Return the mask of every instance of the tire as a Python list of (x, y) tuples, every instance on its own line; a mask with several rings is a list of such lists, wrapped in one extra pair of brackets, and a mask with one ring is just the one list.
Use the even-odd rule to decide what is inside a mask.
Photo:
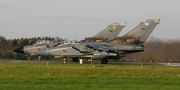
[(73, 63), (74, 62), (78, 62), (80, 60), (77, 58), (72, 58)]
[(102, 59), (101, 63), (103, 64), (107, 64), (108, 62), (108, 60), (106, 59)]
[(38, 61), (39, 62), (41, 62), (40, 58)]

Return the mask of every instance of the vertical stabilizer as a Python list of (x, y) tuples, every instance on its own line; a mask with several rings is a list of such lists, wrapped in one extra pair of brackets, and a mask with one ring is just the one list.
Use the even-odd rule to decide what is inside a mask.
[(126, 23), (123, 23), (118, 22), (114, 23), (110, 25), (106, 28), (97, 34), (92, 37), (95, 38), (107, 41), (113, 40), (114, 38), (118, 36), (118, 35), (121, 31), (126, 25)]
[(142, 43), (146, 42), (146, 41), (152, 32), (155, 28), (158, 23), (159, 25), (160, 19), (149, 19), (145, 21), (140, 23), (140, 24), (133, 29), (129, 32), (124, 35), (123, 37), (127, 39), (134, 39), (134, 40)]

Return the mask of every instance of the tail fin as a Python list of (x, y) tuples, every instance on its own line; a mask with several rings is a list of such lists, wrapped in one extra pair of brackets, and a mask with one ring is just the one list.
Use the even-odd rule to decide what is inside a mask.
[(140, 23), (140, 24), (130, 31), (123, 36), (124, 38), (129, 39), (134, 39), (134, 40), (142, 43), (146, 42), (146, 41), (152, 32), (155, 28), (158, 23), (159, 25), (160, 19), (149, 19), (145, 21)]
[(110, 25), (106, 28), (97, 34), (92, 37), (95, 38), (107, 41), (113, 40), (114, 38), (118, 36), (118, 35), (121, 31), (126, 25), (126, 23), (123, 23), (118, 22), (114, 23)]

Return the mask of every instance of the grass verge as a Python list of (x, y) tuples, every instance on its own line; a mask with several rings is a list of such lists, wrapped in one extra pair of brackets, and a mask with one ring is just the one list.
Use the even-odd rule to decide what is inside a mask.
[(58, 64), (36, 63), (0, 63), (0, 89), (3, 90), (33, 90), (31, 89), (38, 90), (50, 90), (48, 89), (55, 90), (80, 90), (84, 89), (89, 90), (124, 90), (159, 90), (166, 90), (170, 89), (175, 90), (180, 89), (180, 68), (178, 67), (156, 66), (143, 66), (143, 67), (139, 65), (103, 65), (99, 64), (92, 66), (88, 64), (84, 65), (74, 64)]

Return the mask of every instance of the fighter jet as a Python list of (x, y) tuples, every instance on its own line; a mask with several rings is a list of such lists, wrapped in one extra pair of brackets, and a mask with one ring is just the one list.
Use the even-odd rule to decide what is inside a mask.
[[(53, 42), (49, 40), (40, 40), (35, 43), (36, 44), (31, 45), (23, 46), (13, 50), (15, 52), (26, 54), (29, 54), (30, 56), (37, 55), (36, 52), (40, 51), (40, 50), (52, 47), (54, 47), (58, 46), (61, 42), (60, 43), (58, 42)], [(118, 36), (118, 35), (124, 27), (125, 27), (126, 23), (122, 22), (123, 23), (117, 22), (115, 23), (114, 23), (110, 25), (107, 25), (109, 26), (97, 34), (92, 37), (89, 38), (96, 40), (108, 41), (113, 39)], [(40, 61), (40, 55), (38, 60)]]
[[(37, 52), (36, 53), (36, 54), (41, 55), (49, 55), (58, 57), (65, 58), (71, 57), (74, 62), (78, 61), (78, 59), (82, 59), (86, 58), (93, 59), (101, 59), (101, 63), (103, 64), (107, 64), (108, 63), (108, 59), (119, 59), (126, 56), (126, 54), (141, 52), (145, 50), (144, 44), (152, 32), (160, 21), (160, 19), (149, 19), (142, 22), (140, 22), (140, 24), (130, 31), (123, 36), (114, 38), (113, 40), (107, 41), (105, 42), (101, 41), (97, 41), (99, 42), (92, 40), (92, 41), (88, 39), (87, 42), (72, 43), (68, 43), (64, 44), (63, 41), (59, 46), (55, 47), (52, 47), (41, 50)], [(92, 42), (89, 42), (90, 41)]]

